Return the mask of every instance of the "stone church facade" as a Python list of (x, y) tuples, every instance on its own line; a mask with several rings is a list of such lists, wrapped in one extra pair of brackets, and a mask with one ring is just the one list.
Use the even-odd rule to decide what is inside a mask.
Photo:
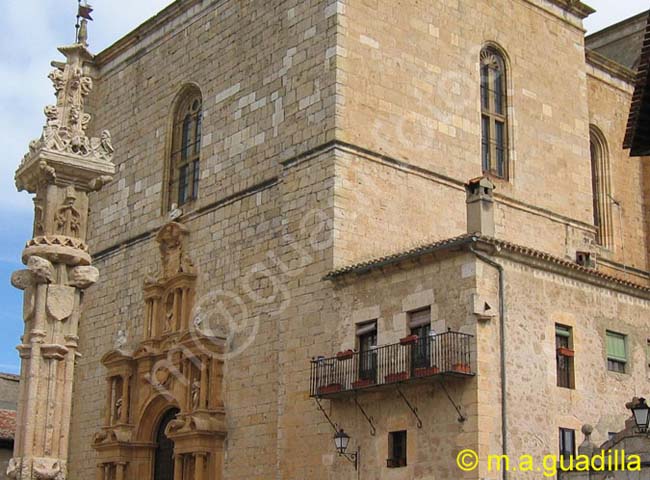
[[(89, 130), (111, 130), (114, 178), (88, 191), (88, 248), (100, 279), (85, 285), (78, 326), (78, 355), (72, 383), (67, 478), (189, 480), (373, 478), (401, 479), (502, 478), (487, 465), (488, 454), (544, 456), (572, 446), (583, 423), (594, 423), (593, 441), (600, 444), (629, 417), (625, 403), (650, 391), (650, 163), (622, 148), (635, 78), (631, 68), (586, 47), (582, 20), (593, 11), (581, 2), (558, 0), (379, 2), (375, 0), (245, 2), (230, 0), (179, 0), (87, 62), (94, 86), (84, 107), (94, 115)], [(337, 455), (332, 437), (341, 429), (349, 435), (355, 464)], [(455, 463), (462, 449), (474, 449), (481, 460), (476, 469), (463, 473)]]

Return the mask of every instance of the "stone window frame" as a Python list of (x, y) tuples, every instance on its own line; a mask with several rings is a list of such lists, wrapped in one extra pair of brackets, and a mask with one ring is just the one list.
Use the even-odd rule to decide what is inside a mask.
[[(624, 334), (610, 330), (606, 330), (605, 335), (605, 350), (607, 366), (607, 370), (614, 373), (625, 374), (629, 372), (629, 347), (628, 336)], [(624, 345), (624, 356), (618, 356), (610, 354), (609, 347), (609, 337), (621, 339)]]
[[(203, 136), (204, 118), (205, 114), (202, 91), (197, 84), (185, 84), (176, 96), (173, 102), (168, 124), (168, 135), (164, 176), (164, 192), (162, 210), (163, 216), (176, 208), (187, 210), (192, 210), (199, 196), (199, 189), (201, 170), (201, 141)], [(181, 178), (185, 178), (185, 194), (181, 196)]]
[(590, 124), (589, 128), (591, 179), (593, 202), (593, 222), (597, 230), (596, 237), (597, 244), (607, 249), (612, 250), (614, 246), (614, 239), (612, 209), (612, 193), (611, 178), (608, 143), (604, 134), (596, 125)]
[[(574, 347), (573, 328), (574, 327), (557, 323), (555, 325), (555, 335), (554, 337), (556, 345), (556, 383), (559, 388), (575, 389), (575, 370), (574, 357), (568, 351), (569, 355), (561, 352), (559, 348), (564, 348), (573, 351)], [(562, 382), (560, 374), (561, 368), (561, 362), (565, 362), (568, 377), (566, 382)], [(559, 337), (565, 338), (566, 340), (565, 344), (559, 342), (560, 338)]]
[[(480, 119), (481, 131), (481, 164), (482, 172), (491, 177), (508, 181), (512, 175), (512, 169), (511, 160), (512, 156), (511, 105), (511, 99), (508, 93), (510, 89), (509, 80), (510, 63), (504, 49), (494, 42), (488, 42), (483, 45), (480, 53), (479, 64), (480, 90), (479, 100), (481, 115)], [(489, 84), (499, 81), (499, 89), (489, 88)], [(497, 155), (501, 152), (502, 160), (501, 165), (497, 164)], [(500, 130), (500, 140), (496, 142), (496, 139)], [(501, 124), (501, 129), (497, 128)]]
[[(388, 435), (388, 453), (389, 457), (387, 460), (387, 468), (402, 468), (408, 465), (408, 430), (400, 430), (398, 431), (391, 431)], [(402, 452), (398, 456), (398, 449)]]
[[(559, 458), (575, 457), (576, 453), (576, 433), (575, 429), (559, 427)], [(567, 437), (571, 439), (570, 441), (571, 445), (567, 447)]]

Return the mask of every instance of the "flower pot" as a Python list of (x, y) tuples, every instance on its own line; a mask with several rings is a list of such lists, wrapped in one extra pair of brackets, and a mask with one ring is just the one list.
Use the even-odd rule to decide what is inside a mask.
[(388, 383), (394, 383), (404, 381), (408, 379), (409, 377), (409, 373), (407, 372), (398, 372), (400, 373), (395, 373), (389, 374), (385, 376), (385, 382)]
[(324, 386), (318, 388), (318, 393), (322, 395), (336, 393), (342, 391), (342, 385), (339, 383), (335, 383)]
[(567, 357), (574, 357), (575, 353), (574, 350), (564, 347), (560, 347), (558, 348), (557, 349), (557, 353), (562, 356)]
[(352, 388), (356, 389), (363, 388), (370, 386), (375, 385), (375, 380), (371, 379), (361, 379), (354, 382), (352, 382)]
[(417, 335), (410, 335), (406, 337), (400, 339), (400, 344), (403, 345), (409, 345), (415, 343), (416, 343), (419, 338)]
[(414, 372), (414, 376), (417, 377), (426, 377), (436, 375), (440, 373), (440, 369), (436, 366), (432, 366), (430, 367), (425, 367), (415, 368)]
[(347, 360), (353, 357), (355, 351), (351, 350), (345, 350), (347, 351), (338, 352), (336, 356), (337, 360), (341, 361), (342, 360)]
[(471, 368), (469, 364), (463, 363), (457, 363), (452, 366), (452, 372), (463, 373), (467, 374), (471, 373)]

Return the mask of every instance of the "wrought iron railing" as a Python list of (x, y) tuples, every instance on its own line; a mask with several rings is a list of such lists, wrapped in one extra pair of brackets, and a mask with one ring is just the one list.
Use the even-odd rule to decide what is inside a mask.
[(470, 376), (474, 374), (471, 365), (471, 345), (472, 335), (452, 331), (423, 338), (408, 337), (396, 344), (377, 347), (367, 351), (352, 351), (342, 352), (331, 358), (320, 357), (313, 359), (311, 363), (310, 392), (311, 397), (326, 397), (345, 392), (391, 384), (407, 382), (438, 375), (451, 375)]

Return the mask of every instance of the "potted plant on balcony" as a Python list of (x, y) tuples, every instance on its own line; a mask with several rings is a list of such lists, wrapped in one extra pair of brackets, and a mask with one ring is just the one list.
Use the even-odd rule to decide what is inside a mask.
[(437, 366), (433, 365), (434, 366), (426, 367), (419, 367), (414, 369), (414, 376), (417, 377), (426, 377), (436, 375), (440, 373), (440, 369)]
[(417, 342), (419, 338), (418, 335), (413, 334), (400, 339), (400, 344), (403, 345), (409, 345), (413, 344)]
[(567, 357), (573, 357), (575, 356), (575, 352), (571, 349), (566, 347), (558, 347), (557, 349), (557, 353), (562, 356)]
[(338, 352), (336, 356), (337, 360), (341, 361), (343, 360), (347, 360), (352, 358), (354, 354), (354, 351), (350, 349), (347, 350)]
[(336, 393), (342, 391), (342, 385), (339, 383), (333, 383), (326, 385), (318, 388), (318, 394), (320, 395), (324, 395)]
[(471, 372), (471, 367), (469, 364), (460, 362), (452, 365), (452, 371), (457, 373), (470, 374)]
[(376, 384), (375, 380), (371, 378), (367, 378), (365, 379), (360, 379), (353, 382), (352, 383), (352, 388), (354, 389), (358, 389), (368, 387)]
[(409, 372), (405, 371), (401, 371), (403, 372), (391, 373), (385, 376), (385, 382), (388, 383), (395, 383), (403, 381), (408, 380), (409, 376)]

